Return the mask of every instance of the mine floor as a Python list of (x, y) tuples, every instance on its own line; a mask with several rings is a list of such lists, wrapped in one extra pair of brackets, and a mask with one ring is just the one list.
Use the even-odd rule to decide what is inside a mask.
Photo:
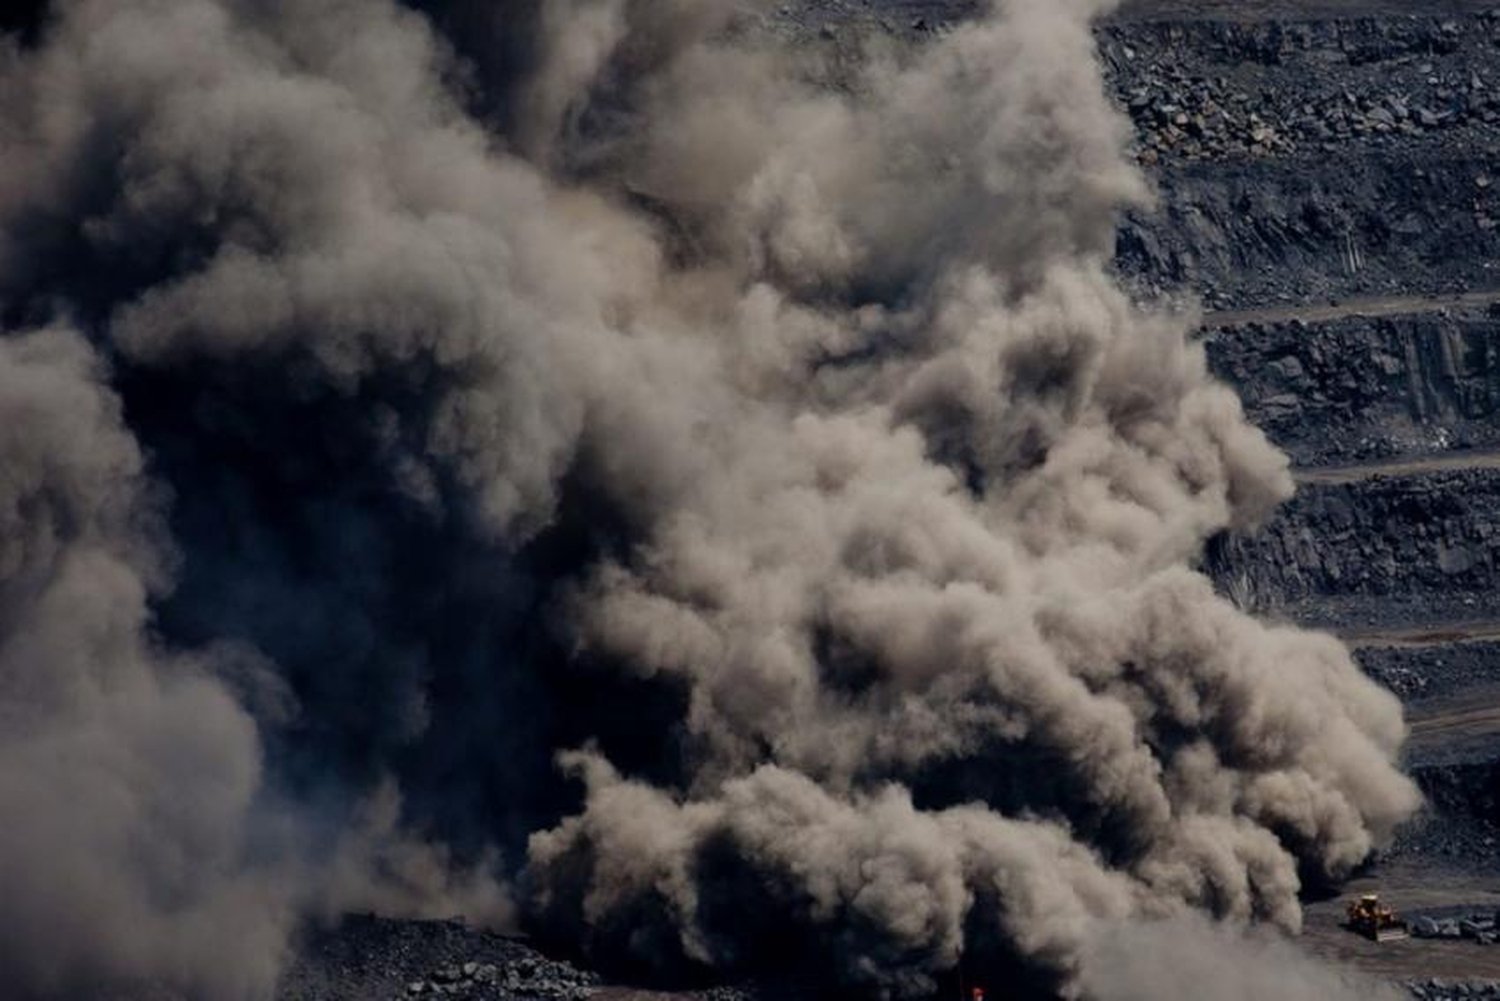
[(1305, 905), (1302, 943), (1312, 953), (1333, 961), (1347, 963), (1374, 974), (1404, 981), (1436, 977), (1448, 979), (1500, 980), (1500, 947), (1479, 945), (1467, 940), (1449, 941), (1411, 938), (1398, 941), (1376, 943), (1343, 928), (1345, 904), (1351, 896), (1375, 891), (1403, 912), (1457, 904), (1474, 905), (1476, 909), (1500, 907), (1500, 876), (1477, 877), (1471, 873), (1438, 866), (1402, 861), (1380, 866), (1349, 883), (1340, 896)]

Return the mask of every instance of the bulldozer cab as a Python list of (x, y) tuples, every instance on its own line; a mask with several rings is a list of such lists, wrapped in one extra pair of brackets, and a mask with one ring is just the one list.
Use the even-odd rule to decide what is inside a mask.
[(1392, 908), (1381, 904), (1378, 895), (1373, 893), (1362, 895), (1347, 907), (1348, 928), (1376, 942), (1408, 938), (1407, 926)]

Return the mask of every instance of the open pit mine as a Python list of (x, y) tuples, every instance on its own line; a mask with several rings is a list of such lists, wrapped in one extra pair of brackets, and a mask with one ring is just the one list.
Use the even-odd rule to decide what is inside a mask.
[(1458, 0), (53, 0), (0, 5), (0, 994), (7, 1001), (831, 1001), (1500, 999), (1500, 6)]

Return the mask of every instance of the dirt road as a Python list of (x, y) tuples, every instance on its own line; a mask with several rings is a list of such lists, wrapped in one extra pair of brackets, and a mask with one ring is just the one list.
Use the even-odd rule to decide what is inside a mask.
[(1359, 628), (1335, 631), (1348, 646), (1355, 648), (1373, 648), (1380, 647), (1408, 649), (1473, 642), (1500, 641), (1500, 623), (1485, 620), (1484, 622), (1429, 623), (1421, 625), (1391, 628)]
[(1294, 470), (1294, 477), (1300, 483), (1320, 485), (1338, 485), (1352, 483), (1379, 477), (1396, 477), (1475, 469), (1500, 469), (1500, 449), (1455, 451), (1428, 455), (1408, 456), (1340, 466), (1306, 467)]
[(1485, 684), (1455, 695), (1409, 706), (1407, 712), (1410, 735), (1408, 750), (1418, 752), (1441, 746), (1449, 746), (1477, 738), (1488, 738), (1500, 735), (1500, 684)]
[(1308, 903), (1304, 908), (1304, 928), (1300, 941), (1304, 948), (1325, 959), (1348, 964), (1374, 975), (1396, 979), (1417, 979), (1431, 977), (1500, 980), (1500, 948), (1477, 946), (1474, 942), (1413, 939), (1378, 944), (1342, 928), (1346, 903), (1362, 892), (1376, 892), (1403, 913), (1423, 908), (1468, 904), (1479, 910), (1500, 907), (1500, 882), (1465, 872), (1453, 872), (1406, 863), (1387, 864), (1348, 883), (1337, 897)]
[(1486, 736), (1500, 731), (1500, 703), (1492, 692), (1487, 704), (1458, 709), (1423, 718), (1413, 718), (1409, 723), (1412, 743), (1432, 743), (1470, 736)]
[(1485, 290), (1434, 296), (1398, 296), (1352, 299), (1333, 304), (1296, 304), (1256, 309), (1212, 312), (1204, 315), (1204, 327), (1231, 327), (1254, 323), (1281, 323), (1299, 320), (1306, 322), (1324, 322), (1350, 316), (1379, 317), (1429, 312), (1440, 308), (1461, 309), (1481, 308), (1500, 302), (1500, 290)]

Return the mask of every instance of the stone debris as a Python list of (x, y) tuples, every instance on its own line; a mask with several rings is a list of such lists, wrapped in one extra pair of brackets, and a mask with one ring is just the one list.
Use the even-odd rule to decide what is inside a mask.
[(536, 999), (540, 1001), (582, 1001), (590, 996), (600, 980), (596, 974), (579, 970), (567, 963), (548, 960), (533, 956), (524, 956), (513, 962), (499, 963), (472, 961), (445, 964), (431, 969), (425, 978), (407, 983), (406, 994), (407, 998), (457, 998)]
[(1189, 23), (1105, 24), (1098, 31), (1117, 98), (1136, 124), (1139, 136), (1138, 157), (1149, 165), (1166, 159), (1199, 160), (1236, 156), (1271, 157), (1298, 151), (1314, 152), (1362, 142), (1390, 145), (1454, 130), (1477, 131), (1500, 121), (1500, 83), (1488, 62), (1500, 33), (1500, 15), (1490, 12), (1467, 18), (1428, 17), (1244, 23), (1210, 20)]
[(1500, 936), (1496, 930), (1496, 915), (1492, 909), (1467, 913), (1449, 913), (1442, 915), (1420, 914), (1410, 919), (1409, 926), (1411, 937), (1425, 939), (1465, 939), (1484, 945), (1491, 945), (1500, 942)]
[(1405, 985), (1407, 991), (1410, 996), (1421, 1001), (1456, 1001), (1456, 999), (1500, 999), (1500, 983), (1484, 981), (1472, 981), (1450, 980), (1439, 978), (1431, 978), (1423, 980), (1409, 981)]

